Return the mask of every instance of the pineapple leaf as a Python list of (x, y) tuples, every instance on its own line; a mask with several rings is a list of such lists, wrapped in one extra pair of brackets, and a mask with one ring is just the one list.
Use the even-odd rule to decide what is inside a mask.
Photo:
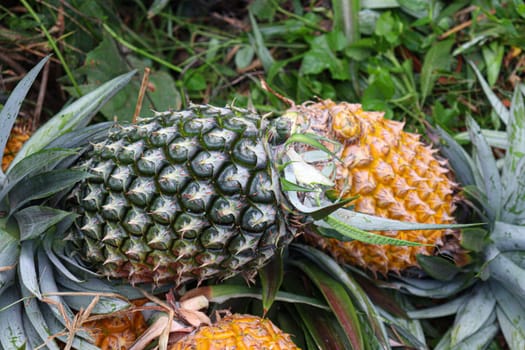
[[(51, 56), (46, 56), (34, 67), (27, 74), (17, 85), (9, 97), (3, 108), (0, 112), (0, 155), (3, 156), (9, 135), (17, 117), (21, 106), (29, 90), (37, 76), (50, 57)], [(0, 168), (0, 175), (3, 175), (3, 171)]]
[(466, 228), (461, 230), (461, 246), (470, 251), (475, 252), (481, 252), (487, 243), (488, 231), (482, 228)]
[(55, 254), (52, 249), (52, 241), (51, 237), (47, 237), (49, 238), (43, 240), (42, 244), (46, 254), (49, 259), (58, 271), (60, 273), (74, 282), (79, 283), (84, 282), (78, 278), (72, 273), (66, 267), (62, 262)]
[[(115, 298), (109, 298), (101, 295), (91, 311), (95, 314), (107, 314), (122, 310), (130, 306), (130, 304), (123, 300)], [(93, 295), (86, 295), (85, 291), (83, 292), (76, 292), (64, 290), (62, 293), (62, 297), (66, 304), (70, 306), (73, 309), (78, 310), (85, 309), (91, 304), (95, 297), (96, 292), (90, 293)]]
[[(193, 289), (184, 294), (183, 300), (200, 295), (204, 295), (211, 302), (218, 303), (220, 304), (235, 298), (252, 298), (262, 300), (262, 291), (257, 288), (253, 288), (242, 285), (218, 284)], [(278, 291), (276, 294), (275, 300), (292, 304), (298, 303), (329, 311), (330, 307), (325, 303), (318, 299), (284, 291)]]
[(298, 260), (294, 260), (290, 263), (303, 271), (314, 283), (319, 289), (325, 298), (348, 338), (353, 349), (362, 349), (364, 346), (364, 340), (359, 319), (357, 315), (356, 309), (345, 289), (340, 283), (329, 276), (316, 266), (312, 264), (308, 264), (303, 261)]
[(286, 146), (292, 143), (302, 143), (310, 146), (316, 149), (318, 149), (329, 155), (333, 157), (339, 161), (342, 162), (342, 161), (336, 154), (331, 151), (324, 145), (319, 141), (321, 140), (330, 142), (336, 144), (334, 141), (318, 135), (311, 133), (303, 133), (305, 134), (294, 133), (289, 137), (285, 143)]
[(442, 281), (449, 281), (453, 279), (457, 274), (461, 272), (461, 269), (452, 262), (442, 257), (438, 256), (431, 256), (419, 254), (416, 257), (417, 262), (426, 273), (433, 278)]
[(511, 251), (518, 250), (525, 251), (525, 226), (521, 225), (515, 225), (500, 221), (496, 221), (491, 232), (490, 238), (494, 243), (495, 246), (501, 251)]
[(508, 222), (523, 222), (525, 219), (525, 156), (517, 162), (516, 169), (513, 175), (509, 175), (503, 174), (502, 182), (503, 188), (506, 194), (503, 196), (504, 200), (503, 207), (501, 214), (501, 220)]
[(281, 286), (283, 280), (284, 272), (282, 253), (277, 252), (271, 261), (258, 271), (258, 274), (261, 281), (262, 293), (262, 297), (263, 311), (265, 315), (271, 307), (274, 301)]
[(280, 181), (282, 191), (287, 192), (293, 191), (296, 192), (318, 192), (318, 189), (302, 186), (294, 183), (284, 178), (281, 178)]
[(479, 284), (478, 288), (474, 288), (470, 293), (468, 298), (458, 312), (451, 331), (451, 345), (454, 346), (468, 338), (482, 328), (486, 322), (494, 312), (496, 303), (496, 300), (488, 284)]
[[(483, 136), (487, 141), (490, 146), (503, 149), (507, 149), (509, 145), (509, 141), (507, 133), (503, 131), (494, 130), (486, 129), (480, 129)], [(469, 134), (465, 131), (454, 135), (453, 139), (458, 142), (463, 143), (470, 142)]]
[[(509, 349), (516, 350), (525, 349), (525, 335), (524, 328), (520, 328), (520, 326), (515, 324), (515, 319), (511, 319), (499, 305), (496, 309), (496, 313), (499, 325)], [(519, 323), (524, 323), (519, 321), (523, 320), (523, 315), (525, 314), (525, 310), (522, 308), (520, 311), (522, 312), (517, 319)]]
[(498, 283), (491, 283), (491, 288), (497, 301), (496, 315), (505, 338), (511, 349), (525, 349), (525, 306), (514, 296)]
[[(53, 269), (49, 260), (42, 249), (38, 249), (38, 264), (40, 287), (43, 295), (46, 299), (54, 301), (52, 303), (46, 302), (46, 303), (57, 320), (59, 320), (62, 325), (67, 327), (66, 319), (64, 321), (64, 315), (68, 320), (68, 322), (73, 322), (75, 316), (67, 304), (65, 304), (60, 296), (55, 294), (59, 292), (53, 273)], [(87, 337), (86, 333), (82, 334)]]
[(18, 266), (19, 270), (19, 278), (22, 284), (27, 291), (31, 293), (30, 297), (32, 298), (36, 296), (38, 299), (42, 299), (42, 297), (39, 286), (35, 263), (35, 253), (32, 240), (22, 242)]
[(16, 267), (18, 260), (20, 248), (18, 240), (16, 239), (6, 231), (0, 228), (0, 299), (1, 299), (3, 291), (10, 286), (11, 286), (14, 281), (16, 269)]
[(478, 187), (480, 187), (486, 195), (490, 195), (490, 200), (485, 204), (489, 205), (486, 208), (490, 221), (493, 221), (500, 216), (501, 205), (502, 187), (500, 175), (492, 151), (486, 141), (481, 134), (480, 128), (473, 118), (469, 117), (467, 119), (467, 124), (472, 142), (474, 147), (474, 161), (481, 177), (481, 179), (478, 183)]
[[(359, 229), (369, 231), (383, 231), (422, 230), (451, 229), (457, 229), (469, 227), (476, 227), (482, 225), (482, 223), (464, 224), (425, 224), (395, 220), (362, 213), (343, 208), (337, 210), (330, 215), (336, 219), (347, 223)], [(316, 221), (315, 224), (321, 226), (327, 227), (328, 226), (321, 221)]]
[(388, 344), (388, 336), (384, 324), (379, 320), (381, 319), (379, 312), (370, 299), (368, 294), (362, 289), (360, 284), (355, 281), (337, 262), (326, 254), (311, 246), (300, 244), (292, 244), (291, 249), (298, 251), (319, 266), (342, 284), (351, 295), (352, 299), (356, 301), (362, 312), (364, 312), (371, 327), (379, 341), (385, 346)]
[[(331, 238), (335, 238), (342, 241), (357, 240), (370, 244), (386, 244), (402, 246), (422, 246), (426, 244), (393, 238), (365, 231), (349, 225), (343, 221), (337, 219), (330, 215), (323, 220), (334, 229), (329, 231), (325, 230), (323, 232), (320, 226), (321, 233), (328, 235)], [(336, 231), (336, 235), (332, 236)]]
[[(40, 342), (43, 342), (49, 350), (58, 350), (60, 349), (54, 340), (47, 324), (44, 316), (41, 311), (37, 301), (31, 291), (30, 291), (22, 284), (20, 288), (23, 298), (26, 299), (23, 304), (24, 305), (25, 313), (34, 330), (40, 339)], [(27, 339), (32, 339), (31, 335)], [(37, 341), (35, 338), (33, 341)], [(27, 333), (27, 326), (26, 331)]]
[(520, 267), (507, 257), (500, 253), (498, 249), (494, 246), (489, 246), (487, 250), (488, 264), (490, 273), (490, 277), (500, 282), (508, 288), (515, 295), (520, 298), (525, 299), (525, 270)]
[(383, 287), (390, 288), (408, 293), (411, 295), (430, 298), (441, 299), (450, 297), (469, 287), (476, 281), (474, 273), (461, 274), (457, 276), (451, 281), (443, 282), (445, 281), (418, 279), (414, 279), (403, 277), (398, 277), (399, 281), (377, 282), (378, 285)]
[(83, 96), (61, 111), (35, 132), (31, 138), (27, 141), (11, 163), (11, 167), (29, 155), (42, 149), (52, 141), (61, 135), (69, 131), (84, 127), (88, 124), (90, 120), (104, 104), (128, 83), (136, 72), (133, 71), (128, 73), (121, 75), (107, 82), (88, 94)]
[(0, 344), (3, 349), (24, 349), (27, 341), (22, 318), (22, 305), (20, 301), (20, 297), (17, 291), (16, 287), (11, 287), (2, 294), (0, 300)]
[(447, 332), (442, 339), (434, 349), (435, 350), (448, 350), (452, 349), (457, 350), (483, 349), (487, 349), (488, 344), (491, 342), (498, 332), (499, 328), (494, 322), (490, 322), (483, 326), (483, 327), (466, 339), (459, 343), (454, 346), (451, 345), (451, 331)]
[(484, 78), (482, 74), (473, 62), (469, 61), (470, 66), (474, 71), (482, 87), (482, 88), (490, 103), (502, 121), (507, 124), (510, 117), (510, 113), (509, 111), (498, 98), (492, 90), (489, 85)]
[(438, 127), (436, 130), (440, 137), (439, 144), (441, 152), (448, 160), (454, 170), (456, 178), (463, 186), (475, 184), (475, 179), (472, 171), (473, 167), (473, 161), (464, 149), (444, 130)]
[(443, 317), (452, 315), (456, 314), (463, 304), (465, 304), (469, 297), (466, 293), (465, 295), (452, 299), (452, 300), (434, 307), (423, 309), (407, 311), (407, 315), (411, 318), (416, 319), (431, 319)]
[(64, 211), (44, 206), (30, 206), (19, 211), (14, 214), (19, 226), (20, 234), (20, 240), (22, 241), (36, 238), (57, 223), (69, 216), (75, 216), (74, 213)]
[(27, 178), (21, 181), (15, 186), (11, 190), (8, 195), (11, 207), (10, 210), (10, 215), (30, 201), (37, 199), (45, 198), (70, 187), (76, 183), (91, 176), (91, 175), (86, 172), (66, 169), (67, 170), (55, 170), (38, 174), (32, 177)]
[(2, 189), (0, 193), (0, 198), (2, 198), (19, 182), (29, 175), (32, 175), (53, 169), (57, 163), (65, 158), (77, 154), (73, 151), (64, 149), (47, 149), (35, 153), (22, 160), (13, 167), (9, 168), (6, 175), (7, 183)]

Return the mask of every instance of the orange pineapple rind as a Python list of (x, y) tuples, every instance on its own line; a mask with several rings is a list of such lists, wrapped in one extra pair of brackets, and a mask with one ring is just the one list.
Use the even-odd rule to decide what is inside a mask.
[[(342, 146), (338, 155), (344, 162), (336, 162), (336, 189), (341, 193), (343, 198), (358, 197), (353, 203), (356, 211), (377, 216), (409, 222), (440, 224), (451, 224), (455, 222), (453, 214), (455, 207), (455, 191), (457, 184), (451, 180), (451, 175), (446, 162), (435, 157), (436, 150), (422, 143), (419, 135), (403, 131), (404, 123), (383, 118), (385, 113), (363, 111), (361, 104), (339, 103), (326, 100), (316, 103), (293, 107), (303, 118), (309, 129), (318, 132), (322, 130), (327, 138), (339, 141)], [(430, 245), (416, 247), (368, 244), (359, 241), (343, 242), (333, 239), (307, 235), (307, 240), (332, 254), (336, 259), (385, 275), (389, 272), (399, 273), (409, 268), (418, 266), (416, 254), (432, 255), (445, 240), (446, 236), (458, 234), (451, 230), (417, 230), (415, 231), (391, 231), (374, 233)]]

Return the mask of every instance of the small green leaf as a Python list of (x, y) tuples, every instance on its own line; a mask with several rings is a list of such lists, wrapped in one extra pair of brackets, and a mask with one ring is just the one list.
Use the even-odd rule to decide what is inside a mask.
[(253, 60), (255, 53), (255, 52), (252, 46), (247, 45), (240, 48), (235, 55), (235, 64), (237, 68), (237, 69), (241, 69), (245, 68), (250, 65), (250, 64)]
[(284, 178), (281, 178), (280, 181), (281, 185), (281, 189), (285, 192), (293, 191), (298, 192), (314, 192), (318, 191), (318, 189), (312, 188), (307, 187), (296, 184)]
[(487, 243), (488, 232), (481, 228), (466, 228), (461, 230), (461, 245), (466, 249), (475, 252), (481, 252)]
[(492, 90), (488, 84), (485, 80), (482, 74), (473, 62), (469, 61), (470, 66), (474, 71), (481, 85), (484, 92), (493, 108), (504, 123), (507, 124), (510, 117), (510, 112), (503, 104)]
[(447, 70), (450, 65), (450, 51), (455, 42), (455, 38), (449, 38), (451, 39), (436, 42), (432, 45), (425, 55), (421, 72), (421, 103), (423, 104), (426, 98), (431, 92), (438, 77), (438, 72), (442, 70)]
[(501, 44), (497, 41), (493, 41), (486, 45), (481, 46), (481, 52), (483, 56), (487, 70), (487, 78), (489, 86), (493, 86), (497, 81), (500, 74), (500, 70), (502, 63), (505, 49), (504, 45)]
[(263, 311), (265, 315), (273, 304), (273, 303), (282, 284), (284, 273), (282, 253), (277, 253), (268, 264), (267, 264), (257, 272), (261, 281)]

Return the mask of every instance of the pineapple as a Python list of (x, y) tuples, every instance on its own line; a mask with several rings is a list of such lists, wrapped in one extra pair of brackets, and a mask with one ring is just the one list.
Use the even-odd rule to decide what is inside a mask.
[[(335, 103), (329, 99), (313, 104), (305, 104), (291, 109), (288, 113), (299, 114), (309, 126), (308, 130), (339, 142), (342, 146), (337, 154), (343, 161), (337, 164), (336, 189), (343, 198), (359, 197), (352, 203), (356, 211), (387, 218), (410, 222), (441, 224), (454, 224), (455, 194), (456, 184), (452, 181), (450, 171), (445, 166), (446, 162), (435, 158), (436, 151), (419, 141), (420, 135), (403, 132), (403, 123), (383, 118), (384, 112), (365, 112), (359, 104)], [(434, 255), (447, 240), (446, 237), (456, 235), (456, 231), (448, 230), (383, 231), (377, 233), (404, 240), (419, 242), (427, 246), (398, 246), (369, 244), (357, 240), (346, 242), (331, 238), (325, 238), (314, 235), (306, 235), (308, 242), (329, 252), (340, 261), (353, 264), (385, 275), (389, 272), (399, 273), (409, 268), (418, 266), (416, 258), (417, 254)]]
[(285, 333), (274, 325), (270, 320), (251, 315), (239, 314), (231, 314), (219, 320), (210, 326), (205, 326), (201, 327), (194, 332), (181, 339), (169, 349), (172, 350), (187, 350), (194, 349), (209, 350), (246, 349), (261, 350), (265, 349), (284, 350), (297, 350), (299, 349), (293, 342), (290, 335)]
[(12, 161), (25, 142), (29, 139), (31, 134), (27, 127), (23, 125), (15, 125), (13, 128), (8, 140), (6, 146), (2, 160), (2, 170), (6, 171)]

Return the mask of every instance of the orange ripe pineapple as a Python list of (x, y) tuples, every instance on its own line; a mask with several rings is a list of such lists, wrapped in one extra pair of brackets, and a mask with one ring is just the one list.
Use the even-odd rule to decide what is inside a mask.
[(25, 142), (30, 138), (31, 133), (28, 127), (19, 124), (14, 126), (12, 130), (5, 149), (4, 155), (2, 159), (2, 170), (6, 171), (12, 161)]
[[(454, 190), (456, 185), (450, 178), (450, 173), (444, 163), (435, 156), (436, 151), (419, 140), (421, 136), (403, 131), (404, 123), (385, 119), (382, 112), (367, 112), (358, 104), (338, 103), (328, 100), (317, 103), (293, 107), (290, 111), (303, 116), (304, 122), (309, 124), (309, 131), (340, 142), (342, 146), (338, 155), (344, 162), (337, 162), (336, 189), (345, 198), (359, 196), (353, 203), (355, 211), (387, 218), (410, 222), (441, 224), (454, 224)], [(416, 247), (368, 244), (359, 241), (343, 242), (333, 239), (309, 235), (306, 239), (311, 243), (321, 247), (339, 260), (359, 266), (385, 275), (390, 271), (398, 273), (410, 267), (417, 266), (416, 254), (432, 255), (445, 240), (445, 236), (457, 234), (451, 230), (422, 230), (420, 231), (389, 231), (376, 233), (395, 238), (432, 245)]]
[(225, 317), (211, 326), (205, 326), (198, 329), (197, 331), (186, 336), (173, 345), (170, 350), (192, 350), (196, 349), (203, 350), (261, 350), (265, 349), (280, 350), (300, 350), (292, 341), (290, 335), (285, 333), (274, 325), (270, 320), (250, 315), (233, 314)]

